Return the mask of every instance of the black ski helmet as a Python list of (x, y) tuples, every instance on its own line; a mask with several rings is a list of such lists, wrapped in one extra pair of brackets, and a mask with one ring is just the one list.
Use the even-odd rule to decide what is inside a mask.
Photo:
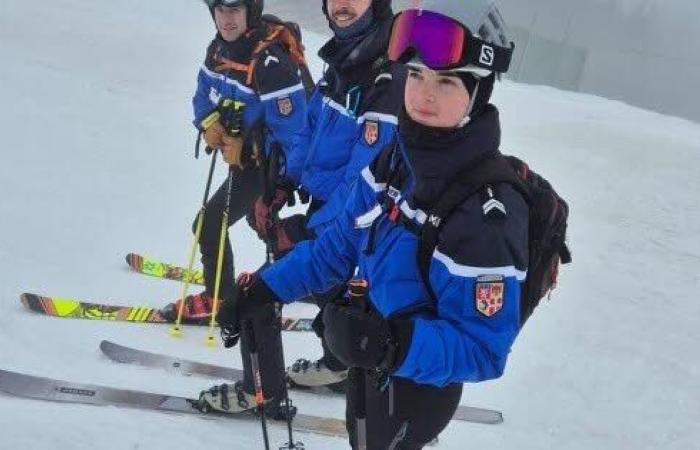
[[(394, 15), (391, 6), (391, 0), (372, 0), (372, 4), (373, 12), (375, 17), (380, 20), (388, 18)], [(325, 16), (329, 18), (327, 6), (327, 0), (322, 0), (322, 10)]]
[(218, 6), (226, 6), (233, 7), (242, 5), (247, 7), (247, 20), (249, 26), (256, 24), (260, 21), (263, 13), (264, 5), (264, 0), (204, 0), (204, 2), (209, 8), (211, 14), (214, 15), (214, 8)]

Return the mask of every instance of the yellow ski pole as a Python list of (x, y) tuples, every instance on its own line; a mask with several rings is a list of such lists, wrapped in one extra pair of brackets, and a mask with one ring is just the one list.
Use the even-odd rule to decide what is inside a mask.
[(189, 255), (188, 265), (183, 280), (180, 305), (179, 305), (177, 318), (175, 324), (171, 329), (171, 336), (176, 337), (182, 337), (183, 334), (181, 325), (185, 301), (190, 286), (191, 277), (187, 275), (192, 273), (193, 269), (195, 255), (203, 227), (203, 222), (214, 172), (217, 153), (217, 149), (211, 149), (212, 159), (209, 172), (202, 206), (198, 214), (197, 223)]
[(219, 243), (215, 282), (214, 295), (212, 313), (209, 326), (208, 333), (205, 343), (211, 347), (216, 346), (216, 341), (214, 337), (214, 330), (216, 323), (216, 313), (218, 310), (220, 301), (219, 297), (224, 255), (224, 248), (229, 224), (228, 222), (230, 211), (230, 203), (233, 186), (235, 167), (230, 164), (227, 182), (227, 189), (226, 206), (222, 216), (222, 220)]

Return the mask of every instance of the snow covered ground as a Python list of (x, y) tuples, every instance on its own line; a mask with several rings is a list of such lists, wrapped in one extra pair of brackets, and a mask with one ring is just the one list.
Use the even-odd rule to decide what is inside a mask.
[[(184, 340), (174, 341), (163, 327), (50, 319), (29, 314), (19, 306), (18, 295), (26, 291), (99, 300), (136, 301), (156, 307), (179, 294), (179, 285), (129, 273), (122, 258), (133, 250), (183, 263), (191, 237), (189, 227), (201, 199), (208, 161), (193, 159), (194, 132), (190, 125), (190, 104), (197, 70), (213, 28), (202, 3), (192, 0), (95, 2), (56, 0), (42, 3), (8, 0), (0, 3), (0, 134), (3, 143), (0, 164), (0, 306), (0, 367), (38, 375), (182, 395), (194, 395), (210, 382), (110, 363), (96, 349), (101, 338), (214, 363), (240, 365), (237, 352), (204, 347), (204, 330), (187, 329)], [(494, 99), (502, 111), (504, 150), (526, 158), (536, 170), (548, 176), (572, 208), (570, 235), (575, 264), (565, 270), (552, 302), (540, 308), (516, 343), (505, 377), (500, 380), (466, 388), (462, 403), (503, 409), (507, 421), (499, 427), (453, 423), (441, 437), (439, 449), (700, 449), (700, 351), (700, 303), (694, 298), (700, 287), (700, 125), (602, 99), (540, 87), (503, 83)], [(0, 396), (0, 449), (261, 449), (259, 426), (114, 408), (54, 404)], [(263, 249), (246, 225), (231, 228), (238, 268), (255, 269), (263, 259)], [(320, 355), (320, 346), (311, 334), (285, 334), (287, 360)], [(294, 396), (302, 411), (343, 417), (343, 400)], [(300, 434), (309, 449), (346, 448), (345, 441)], [(287, 0), (303, 3), (310, 16), (320, 14), (317, 0)], [(311, 306), (292, 306), (289, 314), (313, 314)], [(308, 34), (309, 48), (316, 49), (323, 38)], [(282, 428), (272, 430), (272, 443), (284, 441)]]

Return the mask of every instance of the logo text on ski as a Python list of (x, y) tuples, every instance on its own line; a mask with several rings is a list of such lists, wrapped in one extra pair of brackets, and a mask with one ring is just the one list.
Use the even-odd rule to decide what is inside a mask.
[(94, 390), (80, 389), (65, 387), (60, 387), (55, 389), (62, 394), (80, 395), (79, 396), (93, 397), (97, 394)]

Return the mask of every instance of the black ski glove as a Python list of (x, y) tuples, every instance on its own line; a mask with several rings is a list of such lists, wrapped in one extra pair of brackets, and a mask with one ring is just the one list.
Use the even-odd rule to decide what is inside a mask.
[(224, 302), (218, 312), (216, 319), (221, 329), (221, 337), (225, 347), (228, 348), (234, 347), (239, 342), (241, 330), (240, 322), (257, 314), (259, 310), (268, 309), (274, 309), (274, 305), (279, 299), (276, 295), (257, 275), (257, 273), (242, 273), (237, 280), (236, 289), (230, 301)]
[(357, 304), (345, 303), (328, 303), (323, 311), (324, 336), (327, 344), (333, 355), (349, 367), (357, 367), (392, 372), (402, 364), (410, 346), (413, 332), (413, 320), (386, 320), (379, 315), (367, 312)]

